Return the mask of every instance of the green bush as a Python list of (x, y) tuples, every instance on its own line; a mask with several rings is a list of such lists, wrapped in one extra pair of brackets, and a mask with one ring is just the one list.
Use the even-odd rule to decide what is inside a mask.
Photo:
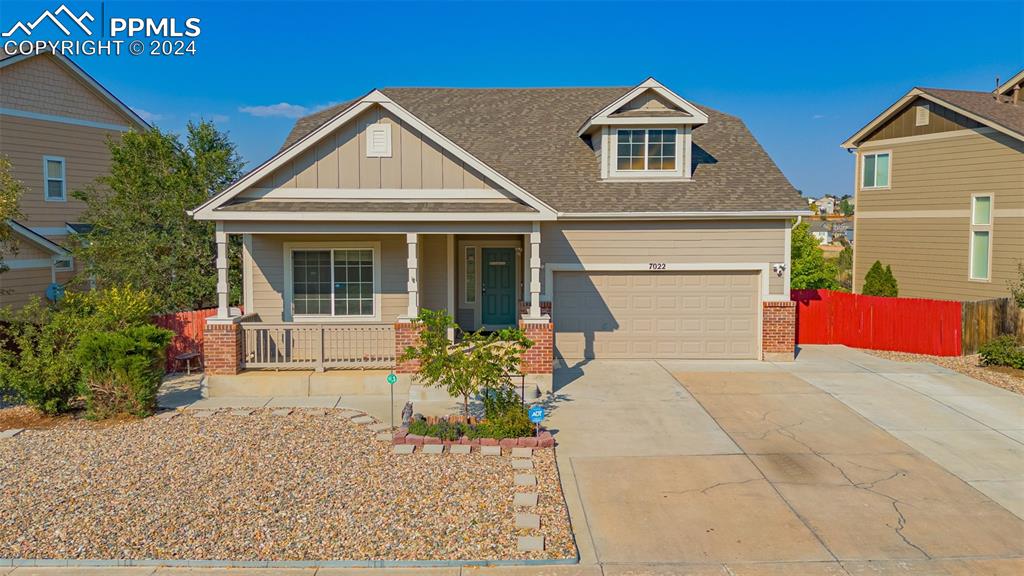
[(862, 294), (867, 295), (891, 297), (898, 297), (898, 284), (889, 265), (883, 267), (880, 261), (876, 261), (867, 272), (862, 290)]
[(496, 438), (518, 438), (532, 435), (534, 431), (534, 425), (529, 419), (526, 409), (516, 404), (515, 407), (493, 417), (488, 418), (480, 423), (476, 428), (477, 437)]
[(148, 292), (116, 287), (108, 289), (80, 293), (68, 292), (64, 300), (55, 305), (45, 304), (38, 298), (19, 310), (0, 309), (0, 321), (6, 324), (6, 341), (0, 348), (0, 382), (4, 383), (9, 399), (22, 402), (49, 414), (65, 412), (73, 408), (82, 374), (76, 350), (81, 336), (96, 331), (114, 331), (146, 323), (155, 306), (154, 297)]
[(105, 418), (120, 414), (128, 414), (140, 417), (150, 416), (155, 409), (157, 393), (162, 379), (166, 348), (173, 336), (173, 332), (150, 325), (140, 325), (117, 331), (97, 331), (82, 335), (77, 348), (77, 357), (81, 366), (82, 376), (78, 389), (85, 401), (87, 418)]
[(1024, 370), (1024, 347), (1020, 344), (1011, 336), (1002, 336), (981, 346), (979, 350), (982, 364), (988, 366), (1006, 366)]

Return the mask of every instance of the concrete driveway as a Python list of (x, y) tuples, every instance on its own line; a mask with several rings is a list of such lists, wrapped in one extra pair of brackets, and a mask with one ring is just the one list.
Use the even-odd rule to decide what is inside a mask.
[(558, 431), (560, 469), (583, 562), (599, 565), (604, 574), (1024, 574), (1024, 398), (928, 364), (895, 363), (842, 347), (807, 347), (794, 363), (662, 361), (595, 361), (558, 370), (549, 424)]

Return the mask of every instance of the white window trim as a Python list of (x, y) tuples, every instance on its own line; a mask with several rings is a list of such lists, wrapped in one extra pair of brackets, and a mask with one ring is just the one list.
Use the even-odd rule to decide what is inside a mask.
[[(861, 190), (887, 190), (891, 189), (893, 178), (893, 155), (891, 150), (873, 150), (873, 151), (860, 154), (860, 164), (858, 168), (858, 179)], [(889, 159), (888, 176), (888, 180), (885, 186), (864, 186), (864, 170), (866, 157), (871, 156), (877, 156), (879, 155), (888, 155)], [(876, 164), (876, 177), (875, 179), (877, 183), (877, 161)]]
[[(991, 283), (992, 279), (992, 258), (994, 243), (994, 234), (995, 200), (994, 194), (988, 193), (977, 193), (971, 195), (971, 207), (969, 217), (969, 225), (968, 250), (969, 254), (968, 269), (968, 280), (974, 282)], [(975, 256), (974, 251), (974, 236), (976, 232), (988, 232), (988, 240), (987, 268), (988, 276), (985, 278), (977, 278), (973, 276), (974, 268), (973, 264)], [(976, 201), (979, 197), (985, 197), (989, 198), (989, 224), (974, 224)]]
[[(461, 251), (463, 272), (462, 277), (462, 304), (470, 307), (476, 306), (479, 301), (480, 271), (480, 262), (481, 254), (479, 248), (475, 245), (464, 245)], [(466, 273), (469, 269), (466, 265), (466, 257), (469, 250), (474, 250), (474, 284), (472, 288), (474, 300), (470, 301), (468, 298), (470, 295), (466, 288)]]
[[(50, 258), (54, 272), (66, 272), (73, 271), (74, 265), (73, 257), (69, 255), (57, 255)], [(65, 261), (69, 264), (66, 267), (57, 265), (60, 261)]]
[[(65, 157), (49, 156), (43, 156), (42, 164), (43, 174), (43, 193), (44, 201), (51, 202), (67, 202), (67, 167)], [(52, 161), (60, 162), (62, 171), (62, 176), (60, 179), (62, 187), (61, 192), (61, 197), (55, 198), (49, 196), (49, 181), (54, 179), (49, 177), (48, 168), (48, 163)]]
[[(681, 126), (660, 126), (656, 127), (640, 125), (632, 126), (617, 126), (608, 131), (609, 142), (606, 148), (608, 152), (606, 162), (608, 179), (621, 180), (636, 179), (640, 180), (661, 179), (688, 179), (690, 175), (689, 161), (691, 156), (689, 127)], [(675, 170), (652, 170), (646, 169), (646, 160), (648, 141), (648, 134), (650, 130), (675, 130), (676, 136)], [(644, 130), (644, 138), (645, 170), (621, 170), (617, 169), (618, 151), (618, 133), (625, 130)]]
[[(372, 322), (380, 322), (382, 317), (381, 304), (381, 244), (378, 240), (370, 242), (287, 242), (283, 244), (284, 260), (284, 273), (283, 320), (289, 322), (333, 323), (354, 324)], [(299, 315), (293, 314), (294, 282), (292, 265), (294, 251), (313, 250), (344, 250), (347, 249), (372, 249), (373, 281), (373, 298), (374, 314), (365, 316)], [(332, 260), (332, 309), (333, 307), (333, 258)]]

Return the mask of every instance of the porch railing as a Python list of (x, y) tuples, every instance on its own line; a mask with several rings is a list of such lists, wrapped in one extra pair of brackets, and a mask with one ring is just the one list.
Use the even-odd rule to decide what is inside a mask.
[(395, 335), (393, 325), (346, 325), (328, 324), (243, 322), (243, 367), (249, 368), (302, 369), (323, 370), (328, 368), (347, 369), (376, 369), (391, 368), (395, 366)]

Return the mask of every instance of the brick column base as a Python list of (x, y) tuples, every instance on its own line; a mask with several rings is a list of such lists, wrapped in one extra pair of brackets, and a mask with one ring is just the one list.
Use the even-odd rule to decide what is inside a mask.
[(762, 335), (762, 348), (763, 360), (776, 361), (793, 361), (795, 357), (796, 319), (796, 301), (764, 301), (763, 306)]
[(242, 349), (242, 335), (241, 326), (236, 323), (221, 323), (207, 322), (204, 328), (204, 336), (203, 345), (205, 370), (207, 374), (216, 375), (235, 375), (241, 371)]
[(534, 342), (534, 346), (524, 353), (521, 370), (525, 374), (543, 374), (550, 375), (553, 370), (553, 360), (554, 326), (552, 322), (542, 323), (531, 323), (520, 321), (519, 326), (528, 338)]
[(418, 346), (420, 342), (419, 332), (419, 328), (417, 324), (413, 322), (397, 322), (394, 324), (395, 334), (395, 344), (396, 360), (395, 373), (400, 374), (411, 374), (417, 372), (419, 365), (419, 360), (411, 360), (403, 362), (399, 360), (404, 353), (407, 346)]

